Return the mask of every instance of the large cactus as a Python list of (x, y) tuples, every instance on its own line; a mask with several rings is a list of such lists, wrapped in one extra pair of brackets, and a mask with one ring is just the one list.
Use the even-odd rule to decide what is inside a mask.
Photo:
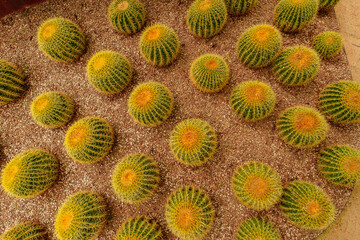
[(247, 13), (251, 10), (257, 5), (258, 1), (259, 0), (225, 0), (228, 10), (229, 13), (233, 15), (243, 15)]
[(279, 232), (273, 225), (273, 224), (263, 218), (254, 217), (245, 221), (240, 225), (236, 234), (236, 240), (263, 240), (261, 239), (268, 240), (282, 240), (282, 238)]
[(343, 38), (341, 34), (337, 32), (331, 31), (327, 31), (321, 33), (315, 37), (312, 46), (318, 53), (320, 56), (326, 59), (336, 56), (342, 49), (343, 47)]
[(25, 222), (17, 225), (11, 228), (1, 235), (0, 238), (2, 240), (46, 240), (47, 236), (45, 228), (41, 225), (35, 223), (29, 222)]
[(115, 240), (132, 240), (130, 239), (139, 240), (163, 240), (163, 235), (159, 225), (154, 221), (153, 220), (146, 217), (140, 216), (137, 217), (129, 218), (122, 224), (117, 233), (116, 238)]

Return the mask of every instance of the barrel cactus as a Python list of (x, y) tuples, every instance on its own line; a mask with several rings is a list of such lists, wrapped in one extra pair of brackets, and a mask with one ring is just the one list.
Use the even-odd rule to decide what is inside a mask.
[(61, 62), (73, 62), (79, 59), (83, 53), (85, 49), (85, 43), (86, 45), (85, 37), (81, 29), (74, 23), (70, 20), (63, 18), (52, 18), (44, 22), (39, 28), (37, 37), (40, 50), (52, 59)]
[(220, 56), (215, 54), (204, 54), (196, 59), (192, 64), (190, 70), (190, 78), (193, 83), (195, 87), (204, 92), (212, 93), (220, 91), (228, 82), (230, 74), (230, 71), (228, 66), (224, 59)]
[(30, 109), (32, 117), (36, 123), (43, 127), (52, 128), (56, 128), (64, 125), (71, 120), (74, 114), (75, 108), (75, 104), (73, 100), (69, 96), (65, 94), (60, 92), (53, 91), (51, 92), (47, 92), (40, 95), (35, 98), (31, 105)]
[(245, 65), (251, 68), (258, 68), (267, 66), (271, 64), (279, 54), (282, 46), (282, 37), (280, 32), (274, 27), (270, 25), (262, 24), (264, 25), (256, 25), (246, 30), (240, 37), (237, 44), (237, 55), (240, 61)]
[(291, 32), (298, 32), (310, 24), (315, 18), (319, 9), (319, 0), (303, 0), (299, 1), (289, 0), (281, 0), (275, 8), (274, 15), (274, 22), (277, 27), (284, 32), (290, 33)]
[(47, 239), (46, 235), (47, 236), (45, 228), (41, 225), (35, 223), (29, 222), (25, 222), (17, 225), (13, 227), (8, 230), (3, 234), (0, 237), (1, 240), (45, 240)]
[(149, 126), (153, 127), (159, 125), (167, 119), (170, 115), (172, 111), (173, 107), (173, 97), (169, 89), (162, 84), (157, 82), (147, 82), (139, 85), (134, 89), (129, 98), (128, 103), (129, 112), (132, 118), (137, 122), (145, 126)]
[(208, 38), (213, 36), (217, 34), (221, 31), (225, 24), (227, 20), (227, 9), (225, 4), (223, 0), (195, 0), (191, 5), (188, 11), (187, 16), (187, 25), (191, 33), (199, 37), (204, 38)]
[(231, 95), (230, 102), (232, 108), (238, 117), (247, 121), (255, 121), (263, 119), (270, 115), (274, 109), (276, 102), (276, 98), (275, 94), (269, 85), (258, 81), (248, 81), (239, 84), (235, 87)]
[(263, 240), (261, 239), (268, 240), (282, 240), (282, 238), (279, 232), (270, 222), (265, 220), (264, 218), (259, 218), (255, 217), (245, 221), (240, 225), (236, 234), (236, 240)]
[(327, 147), (321, 151), (318, 163), (318, 167), (324, 178), (333, 183), (341, 186), (348, 187), (352, 187), (357, 184), (360, 179), (360, 153), (355, 149), (349, 146), (343, 145), (337, 145), (333, 146)]
[(356, 123), (360, 121), (360, 84), (354, 81), (343, 80), (327, 85), (321, 92), (319, 98), (319, 103), (321, 112), (331, 121), (342, 124), (347, 124)]
[(113, 0), (110, 5), (108, 9), (108, 17), (113, 28), (121, 33), (128, 34), (132, 34), (137, 32), (141, 29), (145, 22), (146, 18), (146, 11), (143, 4), (138, 0)]
[(172, 192), (168, 199), (165, 209), (165, 217), (169, 228), (174, 235), (181, 239), (202, 239), (207, 233), (211, 229), (215, 213), (210, 199), (204, 191), (196, 187), (186, 186)]
[(163, 238), (162, 232), (159, 225), (154, 221), (146, 217), (140, 216), (136, 217), (134, 217), (126, 220), (121, 226), (118, 231), (115, 240), (125, 240), (136, 239), (143, 240), (141, 239), (148, 240), (162, 240)]
[(165, 66), (171, 64), (176, 58), (179, 52), (180, 47), (180, 43), (177, 35), (173, 29), (161, 24), (155, 24), (145, 29), (141, 36), (140, 41), (140, 51), (142, 55), (147, 61), (156, 66)]
[(30, 198), (41, 194), (53, 185), (57, 178), (59, 173), (59, 165), (58, 161), (54, 155), (47, 151), (39, 149), (29, 149), (15, 156), (6, 166), (2, 174), (2, 186), (6, 193), (16, 198)]
[(257, 5), (258, 1), (259, 0), (225, 0), (228, 10), (229, 13), (233, 15), (243, 15), (247, 13), (251, 10)]
[(326, 228), (333, 222), (335, 215), (335, 207), (332, 201), (329, 196), (325, 193), (323, 189), (313, 184), (301, 181), (294, 181), (290, 183), (288, 187), (284, 188), (284, 192), (283, 196), (281, 200), (280, 208), (283, 213), (292, 223), (301, 228), (312, 230), (322, 230)]
[(200, 119), (187, 119), (177, 124), (171, 134), (170, 139), (170, 146), (171, 150), (177, 159), (181, 162), (189, 166), (198, 166), (202, 165), (208, 161), (214, 154), (218, 144), (216, 135), (214, 129), (206, 122)]
[(290, 86), (298, 86), (306, 84), (315, 78), (318, 74), (320, 66), (320, 57), (316, 51), (307, 47), (301, 46), (294, 46), (286, 49), (281, 53), (275, 61), (273, 67), (273, 72), (277, 80), (281, 83)]
[(82, 191), (74, 194), (67, 198), (58, 211), (54, 224), (56, 236), (60, 240), (72, 240), (76, 239), (87, 240), (91, 240), (96, 238), (102, 230), (107, 220), (107, 207), (104, 199), (96, 193), (86, 191)]
[(341, 0), (320, 0), (320, 8), (324, 10), (327, 10), (332, 8)]
[(315, 146), (321, 143), (326, 137), (329, 129), (329, 125), (323, 116), (315, 109), (307, 107), (301, 106), (297, 106), (286, 109), (279, 117), (277, 121), (277, 128), (279, 135), (286, 143), (298, 148), (307, 148)]
[(122, 158), (120, 162), (116, 166), (113, 172), (112, 177), (112, 185), (115, 192), (120, 199), (125, 202), (130, 203), (137, 203), (142, 202), (152, 196), (157, 188), (160, 179), (159, 174), (159, 170), (157, 165), (155, 161), (151, 158), (143, 154), (132, 154)]
[(343, 38), (341, 34), (336, 32), (331, 31), (328, 31), (321, 33), (315, 37), (312, 46), (318, 53), (322, 58), (328, 59), (335, 56), (342, 50), (343, 46)]
[(79, 120), (72, 125), (68, 130), (66, 134), (64, 143), (65, 149), (68, 154), (72, 159), (81, 163), (93, 163), (98, 161), (105, 157), (108, 154), (112, 147), (114, 139), (113, 132), (112, 128), (106, 120), (96, 117), (86, 117)]
[(26, 91), (27, 87), (25, 82), (25, 78), (21, 70), (11, 63), (8, 62), (0, 59), (0, 106), (8, 103), (18, 98)]
[(124, 89), (128, 85), (132, 78), (133, 73), (132, 68), (127, 58), (120, 54), (116, 52), (112, 51), (101, 51), (92, 56), (92, 57), (89, 61), (87, 67), (87, 75), (90, 82), (93, 87), (97, 90), (102, 93), (109, 94), (113, 94), (118, 93)]

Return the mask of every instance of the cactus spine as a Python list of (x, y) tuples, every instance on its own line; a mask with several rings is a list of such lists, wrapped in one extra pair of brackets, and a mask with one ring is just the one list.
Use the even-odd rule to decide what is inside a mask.
[(243, 15), (247, 13), (251, 10), (257, 5), (258, 1), (259, 0), (225, 0), (225, 2), (227, 6), (229, 14), (236, 15)]
[(333, 57), (339, 53), (342, 49), (343, 45), (343, 39), (342, 35), (336, 32), (331, 31), (327, 31), (322, 33), (321, 33), (315, 37), (313, 43), (312, 47), (317, 51), (320, 56), (326, 59), (332, 58)]
[(117, 235), (115, 240), (122, 240), (137, 239), (142, 240), (140, 239), (149, 240), (162, 240), (163, 236), (160, 228), (158, 224), (154, 221), (145, 217), (141, 216), (137, 217), (134, 217), (127, 220), (122, 224), (117, 233)]
[(255, 217), (245, 221), (240, 225), (236, 234), (236, 240), (257, 240), (261, 239), (270, 240), (282, 240), (282, 238), (278, 230), (269, 222), (264, 219), (265, 218), (259, 218)]
[(47, 235), (45, 230), (43, 226), (30, 222), (25, 222), (20, 224), (19, 224), (11, 228), (3, 234), (0, 237), (1, 240), (43, 240), (47, 239), (46, 236)]

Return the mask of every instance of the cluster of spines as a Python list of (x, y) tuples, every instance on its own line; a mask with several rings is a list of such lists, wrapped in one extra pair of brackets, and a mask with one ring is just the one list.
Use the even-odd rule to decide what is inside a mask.
[(273, 225), (273, 224), (263, 218), (254, 217), (243, 222), (238, 228), (238, 230), (236, 234), (236, 240), (257, 240), (261, 239), (268, 240), (282, 240), (282, 238), (279, 232)]
[(141, 36), (140, 41), (140, 51), (142, 55), (147, 61), (156, 66), (165, 66), (171, 64), (176, 58), (179, 52), (180, 47), (180, 43), (177, 35), (173, 29), (164, 25), (160, 24), (155, 24), (145, 29)]
[(301, 228), (313, 230), (322, 230), (326, 228), (330, 225), (334, 219), (335, 211), (335, 207), (330, 197), (326, 194), (324, 190), (317, 186), (313, 184), (301, 181), (295, 181), (290, 183), (288, 187), (284, 188), (284, 193), (282, 198), (280, 207), (283, 213), (292, 223)]
[(246, 30), (240, 37), (237, 44), (237, 55), (240, 61), (245, 65), (252, 68), (258, 68), (267, 66), (272, 63), (279, 54), (282, 46), (282, 37), (280, 32), (274, 27), (270, 25), (265, 24), (261, 25), (256, 25)]
[(223, 0), (195, 0), (191, 5), (188, 11), (187, 16), (187, 25), (191, 33), (199, 37), (206, 38), (211, 37), (217, 34), (221, 31), (225, 24), (227, 20), (227, 9), (225, 4)]
[(192, 64), (190, 70), (190, 78), (194, 85), (201, 91), (211, 93), (220, 91), (228, 82), (230, 74), (230, 71), (228, 66), (224, 59), (220, 56), (215, 54), (204, 54), (196, 59)]
[(47, 239), (47, 235), (44, 227), (41, 225), (35, 223), (29, 222), (25, 222), (17, 225), (13, 227), (8, 230), (3, 234), (0, 237), (1, 240), (43, 240)]
[(319, 104), (321, 112), (331, 121), (342, 124), (347, 124), (356, 123), (360, 121), (360, 84), (354, 81), (344, 80), (329, 84), (322, 90), (319, 96)]
[(319, 9), (319, 0), (304, 0), (300, 1), (286, 0), (281, 0), (277, 5), (274, 12), (274, 22), (277, 27), (281, 30), (285, 32), (298, 32), (310, 24), (315, 18)]
[(132, 118), (137, 122), (145, 126), (149, 126), (153, 127), (159, 125), (165, 121), (170, 115), (173, 109), (173, 98), (172, 94), (168, 88), (162, 84), (157, 82), (147, 82), (139, 85), (134, 89), (129, 98), (128, 103), (129, 112)]
[(320, 0), (320, 8), (326, 10), (327, 10), (334, 7), (340, 0)]
[(74, 239), (91, 240), (96, 238), (103, 228), (107, 219), (107, 207), (104, 199), (96, 193), (86, 191), (82, 191), (74, 194), (67, 198), (60, 208), (56, 216), (54, 225), (57, 238), (61, 240), (72, 240)]
[(343, 44), (343, 38), (341, 34), (337, 32), (331, 31), (327, 31), (319, 34), (315, 37), (312, 46), (318, 53), (322, 58), (328, 59), (335, 56), (342, 50)]
[(64, 125), (71, 120), (74, 114), (75, 108), (75, 104), (73, 100), (67, 95), (63, 93), (54, 91), (50, 92), (44, 93), (36, 97), (32, 103), (30, 109), (32, 117), (36, 123), (43, 127), (52, 128), (56, 128)]
[(87, 75), (90, 82), (93, 87), (100, 92), (107, 94), (113, 94), (118, 93), (124, 89), (128, 85), (132, 78), (133, 72), (130, 63), (127, 58), (120, 54), (116, 52), (112, 51), (100, 51), (93, 56), (89, 61), (87, 67)]
[(286, 49), (281, 53), (275, 61), (273, 67), (273, 72), (277, 80), (283, 84), (290, 86), (298, 86), (306, 84), (315, 78), (318, 74), (320, 66), (320, 58), (317, 52), (310, 48), (302, 46), (294, 46)]
[(232, 92), (230, 99), (230, 103), (232, 108), (238, 117), (247, 121), (255, 121), (263, 119), (270, 115), (274, 109), (276, 102), (276, 98), (275, 94), (269, 85), (261, 82), (255, 81), (248, 81), (237, 85)]
[(236, 15), (243, 15), (247, 13), (251, 10), (257, 5), (258, 1), (259, 0), (225, 0), (229, 14)]
[(170, 146), (171, 150), (177, 159), (181, 162), (189, 166), (198, 166), (202, 165), (208, 161), (214, 154), (216, 150), (218, 144), (216, 135), (214, 129), (206, 122), (200, 119), (186, 119), (176, 125), (170, 136)]
[(38, 33), (38, 43), (40, 50), (52, 59), (61, 62), (73, 62), (80, 58), (84, 51), (86, 42), (85, 37), (82, 31), (76, 24), (69, 20), (64, 18), (53, 18), (44, 22), (40, 27)]
[(161, 240), (163, 239), (163, 235), (160, 226), (153, 220), (146, 217), (140, 216), (137, 217), (129, 218), (122, 224), (117, 233), (116, 238), (115, 240), (127, 240), (132, 239)]
[(146, 11), (144, 5), (138, 0), (113, 0), (109, 6), (108, 11), (108, 16), (112, 27), (121, 33), (130, 34), (136, 33), (141, 29), (145, 22), (146, 18)]
[(8, 62), (0, 59), (0, 106), (8, 103), (18, 98), (26, 91), (27, 87), (25, 82), (25, 78), (21, 70), (11, 63)]
[(64, 143), (66, 151), (71, 158), (76, 161), (83, 163), (93, 163), (98, 161), (105, 157), (108, 154), (112, 147), (114, 139), (113, 132), (112, 128), (106, 120), (96, 117), (86, 117), (79, 120), (72, 125), (68, 130), (66, 134)]
[(7, 193), (12, 196), (18, 198), (30, 198), (38, 195), (47, 190), (52, 185), (53, 185), (57, 178), (59, 173), (59, 165), (58, 161), (54, 155), (47, 151), (39, 149), (30, 149), (15, 156), (6, 166), (2, 174), (2, 186)]
[(168, 199), (165, 209), (165, 217), (169, 228), (174, 235), (181, 239), (202, 239), (207, 233), (211, 229), (215, 213), (209, 196), (202, 190), (196, 187), (186, 186), (172, 192)]

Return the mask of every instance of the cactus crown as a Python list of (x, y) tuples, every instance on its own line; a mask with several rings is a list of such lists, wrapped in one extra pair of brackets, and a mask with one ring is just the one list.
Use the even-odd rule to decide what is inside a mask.
[(134, 217), (127, 220), (122, 224), (117, 233), (117, 236), (115, 240), (126, 240), (130, 239), (139, 240), (145, 239), (148, 240), (162, 240), (163, 236), (161, 230), (159, 226), (156, 222), (152, 220), (142, 216), (137, 216), (139, 217)]
[(340, 0), (320, 0), (320, 8), (326, 10), (327, 10), (334, 7)]
[(272, 224), (264, 219), (265, 218), (259, 218), (255, 217), (245, 221), (240, 225), (236, 234), (236, 240), (282, 240), (282, 238), (279, 232), (276, 228), (274, 228)]
[(250, 11), (251, 10), (257, 5), (258, 1), (259, 0), (225, 0), (228, 10), (229, 13), (233, 15), (243, 15)]
[(326, 59), (333, 57), (338, 54), (341, 50), (343, 46), (343, 40), (342, 35), (336, 32), (331, 31), (327, 31), (319, 34), (314, 39), (312, 47), (317, 51), (320, 56)]
[(1, 240), (43, 240), (47, 239), (46, 236), (47, 235), (44, 227), (38, 224), (37, 224), (30, 222), (24, 222), (13, 227), (8, 230), (3, 234), (0, 237)]

